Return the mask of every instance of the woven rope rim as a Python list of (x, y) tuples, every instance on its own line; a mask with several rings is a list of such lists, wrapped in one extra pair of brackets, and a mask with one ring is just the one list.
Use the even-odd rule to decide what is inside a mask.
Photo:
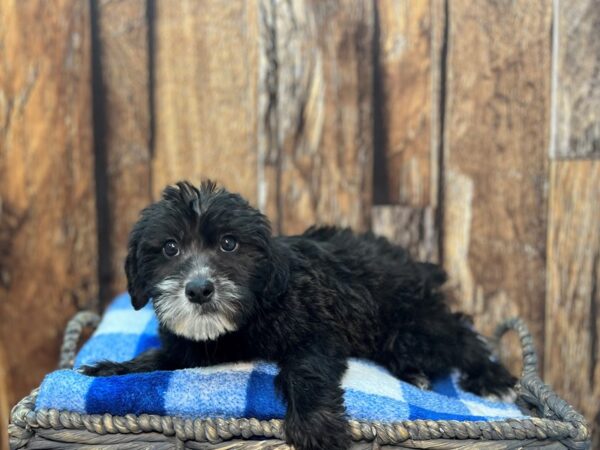
[[(457, 439), (513, 440), (536, 439), (553, 439), (572, 449), (589, 449), (590, 432), (584, 418), (549, 388), (537, 375), (537, 357), (530, 332), (521, 318), (512, 318), (499, 325), (494, 336), (497, 343), (507, 331), (513, 330), (518, 333), (522, 349), (523, 367), (522, 376), (517, 387), (519, 401), (537, 410), (541, 416), (524, 419), (508, 419), (499, 421), (407, 420), (389, 423), (350, 420), (349, 424), (352, 437), (355, 441), (376, 441), (380, 444), (399, 444), (407, 440)], [(84, 414), (53, 409), (34, 410), (38, 388), (13, 407), (9, 429), (10, 449), (23, 448), (38, 428), (49, 429), (79, 429), (101, 434), (157, 432), (169, 436), (175, 436), (177, 440), (216, 443), (236, 438), (248, 439), (253, 437), (284, 439), (283, 421), (278, 419), (268, 420), (258, 420), (253, 418), (229, 419), (186, 419), (177, 417), (142, 414), (136, 415), (115, 416), (108, 414)], [(96, 327), (101, 318), (95, 313), (85, 311), (77, 314), (66, 326), (59, 364), (60, 369), (73, 367), (78, 342), (84, 327)]]

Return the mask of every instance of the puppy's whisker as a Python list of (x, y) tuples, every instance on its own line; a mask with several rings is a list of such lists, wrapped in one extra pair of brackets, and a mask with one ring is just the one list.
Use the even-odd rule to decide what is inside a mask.
[(156, 285), (156, 288), (159, 292), (164, 293), (174, 294), (181, 289), (181, 279), (174, 277), (170, 278), (166, 278)]

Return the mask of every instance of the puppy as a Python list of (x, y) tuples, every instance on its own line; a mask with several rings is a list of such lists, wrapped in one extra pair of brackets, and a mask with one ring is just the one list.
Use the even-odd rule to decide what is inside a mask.
[(462, 315), (450, 312), (438, 287), (445, 281), (445, 274), (437, 265), (415, 262), (404, 249), (370, 233), (356, 234), (349, 229), (311, 227), (300, 236), (273, 237), (268, 219), (239, 195), (231, 193), (209, 181), (197, 188), (185, 181), (165, 189), (161, 200), (144, 209), (131, 233), (125, 267), (133, 306), (138, 310), (152, 300), (160, 325), (162, 348), (144, 353), (127, 363), (102, 362), (83, 371), (96, 376), (197, 367), (226, 362), (259, 359), (275, 361), (281, 369), (275, 384), (287, 405), (285, 420), (286, 441), (297, 449), (348, 449), (350, 441), (340, 383), (349, 357), (369, 358), (403, 380), (427, 388), (429, 380), (459, 368), (462, 388), (479, 395), (501, 395), (509, 393), (516, 381), (504, 367), (491, 359), (489, 350)]

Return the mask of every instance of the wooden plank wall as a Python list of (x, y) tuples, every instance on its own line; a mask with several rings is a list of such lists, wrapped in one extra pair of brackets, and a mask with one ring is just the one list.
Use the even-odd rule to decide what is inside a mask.
[(229, 185), (232, 190), (245, 192), (251, 202), (256, 202), (256, 173), (257, 79), (258, 24), (256, 3), (242, 2), (178, 0), (174, 1), (157, 1), (154, 13), (154, 49), (155, 53), (154, 98), (154, 140), (152, 168), (152, 192), (156, 197), (165, 185), (181, 178), (196, 180), (208, 175)]
[(441, 93), (440, 74), (442, 52), (441, 42), (444, 37), (444, 11), (442, 2), (414, 2), (392, 0), (376, 2), (377, 32), (377, 43), (374, 61), (375, 77), (374, 100), (375, 108), (374, 201), (372, 227), (375, 232), (385, 235), (408, 248), (422, 260), (439, 261), (438, 209), (439, 191), (439, 136), (441, 131), (439, 119), (439, 105)]
[(547, 380), (568, 399), (577, 405), (596, 428), (595, 447), (600, 448), (600, 351), (599, 343), (600, 307), (600, 45), (597, 38), (600, 32), (600, 9), (597, 3), (585, 0), (576, 1), (554, 0), (553, 66), (553, 95), (554, 107), (552, 111), (549, 184), (550, 188), (547, 246), (547, 278), (545, 353), (544, 372)]
[[(241, 192), (270, 216), (277, 233), (296, 233), (313, 223), (336, 223), (383, 234), (408, 247), (420, 259), (443, 262), (451, 276), (449, 286), (456, 306), (474, 315), (478, 328), (488, 333), (504, 317), (519, 314), (527, 319), (535, 336), (545, 379), (593, 420), (600, 412), (599, 322), (600, 276), (600, 51), (597, 40), (600, 8), (593, 0), (516, 1), (362, 0), (353, 2), (309, 0), (232, 2), (225, 0), (61, 0), (52, 8), (42, 0), (0, 0), (0, 365), (0, 416), (54, 367), (62, 327), (75, 310), (101, 306), (124, 287), (123, 263), (127, 233), (142, 207), (158, 195), (164, 185), (181, 178), (212, 177)], [(513, 340), (507, 353), (512, 369), (519, 370)], [(38, 25), (35, 35), (25, 32), (31, 22)]]
[(540, 350), (544, 337), (546, 197), (547, 156), (550, 109), (550, 64), (549, 39), (551, 28), (551, 11), (545, 0), (501, 3), (492, 0), (479, 2), (475, 9), (469, 1), (448, 2), (448, 42), (443, 169), (444, 212), (442, 225), (444, 232), (443, 261), (458, 289), (462, 305), (475, 316), (477, 327), (490, 332), (502, 317), (520, 315), (527, 319)]
[(269, 139), (261, 139), (261, 154), (270, 156), (269, 174), (261, 188), (263, 206), (274, 220), (277, 232), (290, 233), (301, 232), (313, 223), (334, 222), (364, 230), (370, 227), (372, 192), (373, 118), (372, 111), (372, 65), (363, 63), (372, 60), (374, 22), (372, 2), (311, 1), (271, 2), (261, 1), (262, 46), (263, 58), (261, 80), (276, 84), (264, 86), (263, 92), (267, 97), (262, 105), (266, 114), (264, 132)]
[(99, 238), (104, 245), (99, 246), (99, 295), (103, 302), (122, 291), (125, 284), (123, 264), (126, 253), (126, 238), (140, 211), (152, 198), (150, 165), (152, 160), (151, 147), (152, 134), (151, 107), (149, 40), (148, 12), (146, 0), (124, 1), (104, 0), (92, 3), (93, 71), (96, 172)]
[[(79, 309), (97, 306), (97, 241), (92, 116), (91, 104), (92, 96), (90, 56), (90, 11), (88, 3), (77, 0), (64, 0), (60, 2), (28, 1), (0, 1), (0, 325), (0, 343), (5, 353), (1, 392), (8, 392), (8, 403), (12, 404), (41, 380), (45, 372), (55, 366), (58, 356), (58, 344), (67, 319)], [(7, 417), (4, 410), (0, 417)]]

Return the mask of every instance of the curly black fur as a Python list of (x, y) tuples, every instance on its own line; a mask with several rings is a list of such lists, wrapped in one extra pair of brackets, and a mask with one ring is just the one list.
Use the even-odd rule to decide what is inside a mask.
[[(462, 372), (461, 384), (465, 389), (480, 395), (508, 393), (515, 381), (505, 368), (490, 358), (489, 350), (460, 313), (451, 313), (438, 289), (447, 277), (438, 265), (415, 262), (405, 250), (372, 233), (356, 234), (350, 230), (331, 227), (312, 227), (299, 236), (273, 237), (268, 219), (239, 196), (205, 181), (198, 189), (185, 181), (165, 189), (162, 199), (145, 209), (131, 234), (125, 268), (133, 304), (138, 310), (152, 298), (161, 324), (162, 349), (148, 352), (126, 363), (103, 362), (84, 371), (93, 375), (108, 375), (202, 366), (231, 361), (265, 359), (277, 362), (281, 370), (275, 382), (287, 404), (285, 423), (287, 440), (298, 449), (346, 449), (350, 444), (340, 383), (348, 357), (368, 358), (384, 366), (401, 379), (423, 386), (432, 378), (446, 374), (454, 367)], [(214, 282), (214, 295), (205, 304), (191, 303), (184, 294), (185, 285), (199, 276)], [(219, 247), (224, 236), (233, 237), (240, 245), (233, 251), (225, 252)], [(169, 258), (162, 249), (166, 241), (174, 241), (180, 250), (178, 255)]]

